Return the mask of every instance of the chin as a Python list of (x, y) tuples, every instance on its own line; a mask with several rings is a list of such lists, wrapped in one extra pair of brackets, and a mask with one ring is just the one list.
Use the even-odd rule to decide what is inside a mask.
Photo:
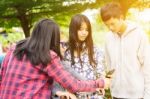
[(82, 39), (81, 41), (80, 39), (80, 42), (84, 42), (85, 40), (86, 39)]

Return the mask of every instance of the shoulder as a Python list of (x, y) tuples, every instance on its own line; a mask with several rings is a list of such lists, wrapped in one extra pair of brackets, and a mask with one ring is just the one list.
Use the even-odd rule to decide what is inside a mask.
[(104, 39), (106, 44), (106, 42), (110, 42), (115, 39), (115, 34), (113, 32), (109, 31), (110, 32), (107, 32), (104, 38), (106, 39)]
[(50, 55), (52, 59), (58, 57), (57, 53), (52, 50), (50, 50)]
[(7, 53), (11, 53), (15, 51), (16, 47), (16, 45), (14, 45), (10, 47), (9, 48), (7, 52)]
[(127, 20), (126, 22), (127, 24), (127, 32), (131, 32), (136, 33), (137, 36), (140, 35), (138, 36), (145, 35), (144, 30), (140, 24), (130, 21)]

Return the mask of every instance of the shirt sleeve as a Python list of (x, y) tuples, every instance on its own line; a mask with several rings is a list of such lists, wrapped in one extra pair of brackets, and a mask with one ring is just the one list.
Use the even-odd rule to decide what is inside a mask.
[(67, 60), (65, 61), (61, 61), (63, 66), (66, 71), (72, 74), (72, 76), (73, 76), (78, 79), (81, 80), (88, 80), (86, 78), (82, 76), (76, 71), (71, 67), (71, 63)]
[(62, 86), (69, 91), (74, 93), (75, 92), (93, 91), (97, 90), (95, 89), (98, 88), (103, 88), (104, 86), (104, 80), (102, 79), (86, 81), (82, 81), (78, 80), (72, 76), (69, 72), (65, 71), (60, 61), (60, 58), (58, 56), (54, 56), (56, 57), (52, 58), (51, 63), (47, 66), (46, 71), (50, 77), (51, 77)]
[(95, 58), (97, 64), (96, 69), (97, 69), (97, 73), (98, 73), (100, 77), (105, 77), (105, 73), (104, 62), (104, 55), (103, 51), (98, 48), (93, 48), (95, 49), (94, 53), (95, 51), (95, 56), (96, 60)]
[(145, 90), (144, 95), (144, 99), (149, 99), (150, 97), (150, 59), (149, 61), (150, 57), (150, 46), (148, 38), (146, 34), (142, 33), (141, 38), (140, 44), (138, 52), (138, 58), (142, 67), (144, 76), (144, 85), (145, 89), (144, 87)]
[[(2, 62), (0, 70), (0, 85), (1, 87), (1, 82), (6, 70), (6, 67), (8, 63), (11, 52), (11, 50), (9, 50), (5, 56)], [(1, 89), (1, 88), (0, 87), (0, 89)]]

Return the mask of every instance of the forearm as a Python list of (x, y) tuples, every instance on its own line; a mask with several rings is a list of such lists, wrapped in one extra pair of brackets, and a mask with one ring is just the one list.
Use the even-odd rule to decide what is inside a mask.
[(64, 70), (62, 65), (60, 63), (58, 59), (59, 58), (55, 58), (55, 60), (54, 58), (52, 62), (51, 60), (51, 64), (53, 65), (48, 66), (47, 71), (49, 76), (53, 77), (55, 81), (57, 81), (59, 83), (65, 88), (71, 92), (75, 92), (90, 91), (95, 91), (96, 89), (97, 88), (104, 87), (104, 81), (99, 79), (100, 80), (92, 81), (81, 81), (74, 78), (71, 74)]
[[(63, 87), (71, 92), (75, 92), (90, 91), (95, 91), (96, 89), (97, 88), (105, 86), (104, 85), (103, 80), (91, 81), (81, 81), (76, 79), (69, 74), (65, 75), (67, 76), (62, 76), (57, 79), (55, 76), (54, 78), (56, 78), (56, 81), (62, 85)], [(62, 79), (59, 79), (60, 78)]]

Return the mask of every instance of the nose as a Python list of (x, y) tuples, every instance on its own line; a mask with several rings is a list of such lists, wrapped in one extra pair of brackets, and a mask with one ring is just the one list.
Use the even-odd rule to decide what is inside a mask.
[(87, 34), (87, 30), (83, 30), (82, 33), (82, 35), (86, 35)]

